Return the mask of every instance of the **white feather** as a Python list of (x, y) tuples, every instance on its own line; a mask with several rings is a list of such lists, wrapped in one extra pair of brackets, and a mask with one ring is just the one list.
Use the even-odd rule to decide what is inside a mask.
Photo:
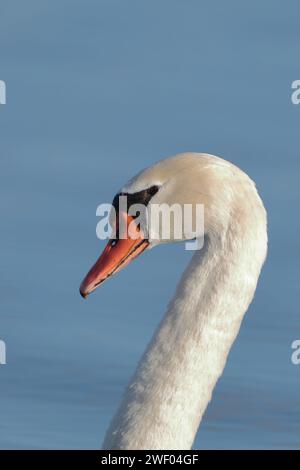
[(152, 202), (202, 203), (205, 207), (205, 241), (203, 249), (195, 253), (180, 282), (166, 313), (153, 338), (142, 358), (106, 435), (104, 449), (191, 449), (201, 419), (213, 392), (214, 387), (224, 368), (229, 350), (237, 335), (244, 315), (253, 297), (262, 265), (266, 256), (267, 246), (266, 212), (254, 184), (246, 174), (232, 164), (214, 156), (194, 153), (177, 155), (161, 162), (142, 172), (122, 189), (132, 192), (157, 184), (162, 185)]

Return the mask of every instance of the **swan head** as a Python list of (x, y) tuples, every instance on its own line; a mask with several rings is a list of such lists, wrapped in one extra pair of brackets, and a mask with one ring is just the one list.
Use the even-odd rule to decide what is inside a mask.
[(233, 165), (220, 158), (205, 154), (191, 153), (186, 153), (174, 156), (161, 161), (139, 173), (120, 189), (113, 201), (113, 211), (111, 211), (111, 226), (115, 229), (116, 237), (110, 240), (99, 258), (84, 279), (80, 287), (81, 294), (84, 298), (111, 276), (121, 270), (144, 251), (159, 244), (180, 241), (197, 240), (197, 248), (201, 248), (205, 233), (211, 231), (220, 232), (220, 224), (224, 225), (229, 215), (233, 197), (232, 182), (235, 176), (235, 187), (242, 175), (246, 176), (243, 172)]

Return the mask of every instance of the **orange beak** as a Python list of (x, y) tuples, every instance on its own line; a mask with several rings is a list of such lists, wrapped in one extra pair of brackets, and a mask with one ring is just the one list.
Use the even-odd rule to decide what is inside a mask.
[[(99, 258), (83, 280), (80, 287), (80, 293), (82, 297), (86, 297), (102, 283), (111, 276), (125, 267), (148, 247), (149, 243), (140, 229), (135, 224), (134, 218), (125, 213), (120, 214), (123, 219), (123, 225), (126, 232), (125, 234), (126, 238), (121, 236), (115, 240), (110, 240)], [(134, 236), (131, 239), (128, 232), (129, 224), (130, 226), (130, 233)]]

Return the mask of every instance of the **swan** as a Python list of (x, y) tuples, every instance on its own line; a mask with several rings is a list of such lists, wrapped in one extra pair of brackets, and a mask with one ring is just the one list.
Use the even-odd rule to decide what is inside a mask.
[[(267, 254), (267, 227), (266, 212), (253, 181), (239, 168), (226, 160), (209, 154), (185, 153), (165, 159), (142, 171), (125, 185), (118, 194), (127, 195), (132, 202), (142, 202), (150, 207), (156, 204), (203, 204), (205, 214), (203, 247), (195, 252), (179, 283), (165, 314), (141, 360), (105, 436), (103, 449), (186, 450), (191, 449), (204, 412), (211, 398), (214, 387), (224, 368), (229, 351), (239, 331), (243, 317), (253, 297), (262, 266)], [(113, 274), (121, 269), (145, 250), (167, 241), (149, 236), (147, 240), (142, 232), (139, 239), (131, 240), (110, 240), (103, 253), (84, 279), (80, 287), (80, 294), (85, 297)], [(123, 217), (128, 221), (133, 219), (126, 212)]]

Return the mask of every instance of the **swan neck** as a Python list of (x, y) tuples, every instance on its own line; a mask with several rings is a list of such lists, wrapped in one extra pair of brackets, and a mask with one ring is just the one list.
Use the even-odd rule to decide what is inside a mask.
[(259, 215), (252, 210), (247, 218), (247, 225), (256, 228), (245, 230), (244, 220), (240, 217), (227, 227), (220, 238), (211, 233), (206, 237), (203, 249), (196, 252), (183, 275), (165, 315), (142, 358), (126, 392), (120, 407), (107, 433), (103, 448), (116, 449), (190, 449), (193, 444), (200, 421), (211, 398), (214, 387), (224, 368), (230, 348), (239, 330), (244, 314), (252, 299), (266, 251), (266, 233), (264, 211), (260, 209)]

